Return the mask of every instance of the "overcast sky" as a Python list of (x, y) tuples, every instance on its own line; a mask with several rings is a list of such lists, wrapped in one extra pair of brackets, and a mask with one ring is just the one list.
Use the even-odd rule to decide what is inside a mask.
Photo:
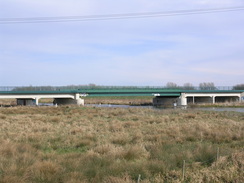
[[(216, 86), (232, 86), (237, 84), (244, 83), (244, 10), (229, 12), (156, 17), (152, 18), (138, 18), (92, 21), (83, 21), (48, 23), (28, 23), (0, 24), (0, 86), (52, 85), (54, 86), (88, 84), (93, 83), (99, 85), (115, 85), (164, 86), (170, 81), (178, 84), (191, 83), (196, 86), (203, 82), (214, 82)], [(157, 12), (219, 8), (244, 6), (244, 0), (131, 0), (0, 0), (0, 19), (11, 18), (49, 17), (72, 16), (102, 15), (136, 13)]]

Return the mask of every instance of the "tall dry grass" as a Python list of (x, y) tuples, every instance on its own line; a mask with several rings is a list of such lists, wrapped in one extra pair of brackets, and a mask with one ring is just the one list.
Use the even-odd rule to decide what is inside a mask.
[(16, 99), (0, 99), (0, 106), (16, 106), (17, 104)]
[[(136, 182), (140, 173), (142, 183), (153, 182), (182, 182), (182, 172), (183, 160), (186, 160), (186, 169), (185, 182), (243, 182), (244, 151), (244, 113), (179, 110), (158, 110), (133, 108), (129, 109), (84, 107), (65, 106), (61, 107), (22, 107), (0, 108), (0, 183), (19, 182), (66, 182), (70, 183), (81, 182), (109, 182), (113, 183)], [(215, 157), (219, 148), (219, 160)]]
[(107, 97), (109, 96), (101, 97), (89, 97), (89, 96), (85, 98), (84, 97), (86, 105), (87, 104), (112, 104), (129, 105), (152, 105), (152, 101), (153, 97), (147, 96), (139, 97), (141, 96), (132, 96), (134, 97), (127, 96), (121, 97), (117, 96)]

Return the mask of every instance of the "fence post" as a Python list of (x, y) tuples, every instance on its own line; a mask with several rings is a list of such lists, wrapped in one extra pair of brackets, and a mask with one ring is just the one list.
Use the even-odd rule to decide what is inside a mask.
[(219, 159), (219, 146), (217, 149), (217, 152), (216, 161), (220, 160)]
[(137, 183), (140, 183), (141, 175), (139, 174), (138, 178)]
[(184, 180), (185, 176), (185, 160), (183, 160), (182, 174), (182, 180)]

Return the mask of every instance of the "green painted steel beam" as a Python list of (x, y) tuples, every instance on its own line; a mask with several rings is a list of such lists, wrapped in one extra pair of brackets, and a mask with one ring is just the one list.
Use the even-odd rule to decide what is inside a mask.
[(103, 88), (99, 89), (95, 88), (97, 89), (86, 89), (66, 90), (62, 90), (42, 91), (0, 91), (0, 94), (4, 95), (17, 94), (45, 94), (74, 94), (76, 93), (85, 94), (89, 96), (172, 96), (176, 96), (177, 97), (181, 95), (181, 93), (240, 93), (244, 92), (244, 90), (187, 90), (173, 89), (153, 88), (123, 88), (125, 89), (119, 88), (111, 88), (105, 89)]
[[(88, 96), (97, 97), (102, 96), (100, 97), (105, 96), (154, 96), (154, 94), (150, 93), (146, 93), (142, 94), (141, 92), (141, 94), (139, 93), (135, 94), (131, 93), (99, 93), (101, 94), (97, 93), (96, 94), (94, 93), (90, 93), (92, 94), (88, 94)], [(157, 93), (157, 96), (161, 97), (160, 96), (179, 97), (180, 95), (181, 94), (171, 93), (172, 94), (168, 93)]]
[(244, 90), (182, 90), (179, 92), (184, 93), (240, 93), (244, 92)]
[(78, 90), (73, 91), (75, 90), (68, 90), (66, 91), (0, 91), (0, 94), (63, 94), (78, 93), (82, 93), (77, 91)]
[(170, 90), (154, 89), (149, 89), (151, 90), (143, 89), (145, 90), (141, 89), (140, 90), (136, 89), (120, 89), (112, 90), (110, 89), (106, 90), (102, 89), (100, 90), (96, 89), (92, 90), (86, 90), (82, 89), (84, 90), (78, 90), (76, 91), (83, 93), (81, 92), (86, 93), (150, 93), (148, 92), (153, 93), (180, 93), (180, 90)]

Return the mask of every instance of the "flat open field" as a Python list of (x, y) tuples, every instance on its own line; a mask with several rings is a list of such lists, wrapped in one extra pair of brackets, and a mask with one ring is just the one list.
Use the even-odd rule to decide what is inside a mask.
[(158, 110), (133, 108), (125, 109), (65, 106), (56, 107), (16, 107), (0, 108), (0, 183), (84, 183), (88, 182), (121, 183), (139, 182), (143, 183), (180, 182), (244, 182), (244, 113), (179, 110)]

